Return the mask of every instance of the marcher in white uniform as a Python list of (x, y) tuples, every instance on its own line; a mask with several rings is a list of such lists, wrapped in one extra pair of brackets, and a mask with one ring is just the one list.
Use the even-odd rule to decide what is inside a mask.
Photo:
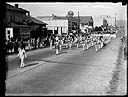
[(87, 49), (91, 47), (91, 39), (90, 34), (87, 39)]
[(85, 50), (85, 40), (83, 40), (82, 47), (83, 45), (83, 50)]
[(99, 40), (97, 36), (95, 46), (96, 53), (99, 49)]
[(50, 49), (52, 49), (52, 42), (53, 42), (51, 38), (50, 40)]
[(24, 58), (27, 57), (24, 49), (22, 45), (21, 48), (20, 47), (19, 52), (17, 56), (18, 57), (22, 60), (21, 61), (20, 67), (24, 67), (25, 66), (24, 62)]
[(79, 48), (79, 45), (80, 41), (79, 36), (77, 36), (77, 48)]
[(59, 49), (62, 50), (62, 36), (60, 36), (59, 41)]
[(59, 39), (57, 35), (56, 40), (56, 46), (55, 44), (56, 50), (56, 55), (59, 54)]
[(104, 41), (103, 37), (101, 37), (101, 48), (103, 48), (103, 45)]

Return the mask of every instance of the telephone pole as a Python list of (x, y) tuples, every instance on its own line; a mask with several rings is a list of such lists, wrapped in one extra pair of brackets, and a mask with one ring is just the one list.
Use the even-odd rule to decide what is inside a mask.
[(115, 33), (116, 31), (116, 16), (117, 14), (115, 12)]
[(79, 32), (80, 21), (79, 12), (78, 10), (78, 12), (78, 20), (77, 31), (77, 36)]
[(116, 16), (117, 14), (115, 12), (115, 28), (116, 26)]

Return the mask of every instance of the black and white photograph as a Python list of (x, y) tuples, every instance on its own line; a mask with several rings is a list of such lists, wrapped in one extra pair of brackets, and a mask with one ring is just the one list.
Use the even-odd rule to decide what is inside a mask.
[(6, 69), (5, 92), (5, 96), (56, 96), (60, 95), (65, 96), (78, 96), (82, 95), (87, 96), (94, 96), (101, 95), (99, 96), (118, 95), (127, 95), (127, 5), (123, 5), (121, 1), (116, 3), (112, 2), (6, 2), (5, 5), (6, 10), (5, 21), (5, 38), (6, 60)]

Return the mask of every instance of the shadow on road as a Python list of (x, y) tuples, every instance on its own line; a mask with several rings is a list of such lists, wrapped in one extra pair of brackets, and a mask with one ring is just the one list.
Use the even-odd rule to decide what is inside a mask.
[(68, 52), (59, 52), (60, 53), (57, 55), (63, 54)]
[(25, 67), (36, 65), (39, 63), (30, 63), (32, 64), (25, 65)]

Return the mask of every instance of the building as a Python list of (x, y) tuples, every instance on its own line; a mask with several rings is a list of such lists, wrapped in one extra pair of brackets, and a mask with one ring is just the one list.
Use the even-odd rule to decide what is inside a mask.
[(68, 32), (70, 33), (79, 34), (80, 27), (79, 29), (80, 25), (79, 26), (80, 23), (80, 19), (78, 14), (78, 16), (74, 16), (74, 15), (73, 11), (68, 11), (67, 18), (68, 16)]
[(13, 38), (18, 39), (24, 39), (22, 40), (27, 39), (29, 39), (30, 35), (30, 26), (29, 26), (23, 22), (23, 19), (27, 16), (29, 16), (30, 12), (24, 9), (20, 8), (19, 8), (18, 4), (15, 4), (15, 6), (9, 5), (11, 4), (6, 4), (6, 15), (5, 19), (6, 31), (5, 29), (6, 33), (6, 39), (13, 37)]
[(115, 25), (115, 17), (105, 16), (107, 15), (103, 15), (101, 16), (97, 16), (93, 17), (94, 23), (94, 27), (99, 26), (101, 26), (103, 23), (103, 19), (106, 19), (108, 23), (108, 25), (116, 26)]
[(88, 30), (93, 28), (93, 21), (94, 23), (92, 16), (80, 16), (80, 28), (82, 32), (86, 33), (87, 30), (88, 32)]
[(63, 34), (67, 34), (75, 32), (77, 32), (79, 26), (78, 25), (78, 17), (73, 17), (74, 13), (71, 11), (69, 11), (67, 15), (68, 16), (57, 16), (53, 14), (51, 15), (53, 16), (38, 16), (37, 18), (42, 21), (46, 22), (48, 24), (47, 27), (48, 30), (52, 32), (51, 33), (55, 34), (59, 34), (59, 35)]
[(30, 26), (30, 34), (31, 38), (36, 38), (36, 39), (40, 37), (41, 38), (45, 33), (46, 35), (46, 31), (45, 31), (47, 23), (41, 21), (31, 16), (26, 16), (23, 21), (28, 25)]
[(74, 33), (78, 34), (80, 29), (83, 31), (85, 31), (86, 28), (92, 28), (93, 26), (93, 20), (91, 16), (79, 16), (79, 13), (78, 16), (74, 16), (74, 15), (73, 11), (68, 11), (67, 15), (65, 16), (57, 16), (53, 14), (51, 15), (53, 16), (39, 16), (36, 18), (47, 23), (48, 25), (46, 26), (49, 31), (50, 29), (51, 33), (56, 34), (61, 34), (59, 35), (64, 34)]
[(67, 17), (59, 16), (60, 17), (56, 16), (52, 15), (54, 16), (44, 16), (38, 17), (36, 18), (47, 23), (49, 25), (46, 25), (48, 31), (52, 33), (53, 34), (59, 34), (60, 35), (64, 33), (64, 34), (68, 32), (68, 21)]

